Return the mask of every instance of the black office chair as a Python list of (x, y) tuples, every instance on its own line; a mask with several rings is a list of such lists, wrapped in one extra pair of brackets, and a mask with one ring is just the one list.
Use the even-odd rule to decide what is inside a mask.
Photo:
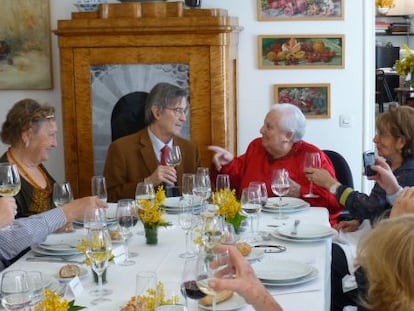
[(145, 121), (145, 117), (144, 113), (145, 109), (145, 103), (148, 93), (136, 91), (125, 95), (121, 97), (115, 105), (112, 112), (111, 117), (111, 129), (112, 141), (124, 136), (134, 133), (138, 131), (146, 126)]
[[(352, 172), (347, 162), (343, 156), (336, 151), (328, 150), (322, 150), (328, 156), (332, 163), (334, 167), (337, 180), (342, 184), (348, 186), (352, 188), (354, 187)], [(338, 218), (339, 221), (345, 220), (349, 220), (351, 217), (348, 211), (344, 208)]]
[(393, 96), (385, 75), (384, 71), (380, 69), (376, 69), (376, 94), (375, 98), (379, 108), (379, 113), (385, 112), (384, 111), (384, 103), (387, 102), (393, 102)]

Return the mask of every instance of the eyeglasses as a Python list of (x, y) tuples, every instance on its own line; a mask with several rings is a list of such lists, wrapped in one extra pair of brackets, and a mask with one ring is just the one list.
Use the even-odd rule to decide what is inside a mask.
[(173, 108), (167, 107), (164, 109), (167, 109), (173, 111), (174, 111), (175, 115), (178, 117), (179, 117), (184, 114), (185, 115), (187, 115), (188, 109), (189, 108), (178, 108), (180, 107)]

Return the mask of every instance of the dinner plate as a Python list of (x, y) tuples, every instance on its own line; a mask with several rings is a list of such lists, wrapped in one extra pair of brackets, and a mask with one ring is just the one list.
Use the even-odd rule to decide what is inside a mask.
[(281, 235), (276, 231), (270, 232), (270, 234), (273, 238), (275, 238), (279, 240), (291, 242), (296, 243), (312, 243), (324, 241), (331, 236), (322, 237), (324, 238), (304, 239), (295, 239), (287, 237)]
[[(53, 276), (60, 282), (65, 283), (69, 282), (74, 278), (63, 278), (59, 276), (59, 271)], [(80, 267), (80, 275), (78, 276), (80, 279), (84, 279), (88, 274), (88, 270), (85, 268), (84, 267)]]
[[(170, 208), (181, 209), (180, 200), (182, 200), (183, 197), (179, 196), (181, 197), (169, 197), (165, 198), (164, 203), (163, 201), (163, 206), (166, 207)], [(193, 202), (192, 206), (199, 206), (201, 203), (201, 199), (197, 197), (194, 196), (193, 198)]]
[(33, 246), (31, 246), (31, 250), (36, 253), (38, 254), (50, 256), (73, 256), (82, 254), (81, 252), (76, 249), (75, 249), (68, 251), (57, 251), (49, 250), (42, 248), (37, 245)]
[(283, 197), (282, 196), (281, 201), (279, 197), (269, 197), (265, 205), (266, 208), (272, 208), (280, 209), (278, 208), (285, 209), (292, 209), (299, 208), (305, 206), (309, 206), (309, 203), (301, 199), (293, 197)]
[(292, 280), (283, 281), (275, 282), (261, 280), (262, 284), (268, 286), (274, 286), (272, 287), (279, 286), (291, 286), (303, 284), (307, 282), (309, 282), (317, 278), (318, 276), (318, 271), (315, 267), (311, 267), (311, 273), (304, 277)]
[(323, 238), (327, 237), (332, 236), (333, 232), (331, 228), (327, 226), (310, 224), (299, 224), (296, 229), (296, 234), (292, 234), (294, 229), (293, 225), (281, 227), (276, 230), (282, 236), (287, 237), (291, 239), (314, 239)]
[[(219, 303), (216, 304), (216, 311), (230, 311), (239, 309), (245, 306), (246, 305), (246, 301), (242, 297), (235, 293), (234, 293), (232, 297), (229, 299), (223, 302)], [(199, 304), (199, 308), (201, 309), (208, 310), (213, 310), (212, 306), (206, 306)]]
[(310, 205), (306, 205), (299, 207), (290, 209), (286, 208), (280, 208), (282, 209), (276, 208), (271, 208), (263, 207), (262, 210), (263, 212), (274, 213), (278, 213), (287, 214), (300, 212), (306, 210), (310, 208)]
[(263, 281), (270, 283), (275, 283), (286, 282), (296, 280), (304, 277), (308, 275), (312, 272), (312, 267), (304, 263), (295, 261), (287, 260), (282, 260), (270, 259), (258, 263), (252, 266), (258, 278)]

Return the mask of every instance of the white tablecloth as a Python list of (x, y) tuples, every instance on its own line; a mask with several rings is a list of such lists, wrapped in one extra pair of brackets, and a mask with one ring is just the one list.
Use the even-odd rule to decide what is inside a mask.
[[(144, 236), (136, 234), (129, 241), (130, 251), (140, 253), (134, 259), (137, 264), (130, 266), (121, 266), (111, 262), (107, 274), (108, 283), (103, 286), (112, 289), (114, 293), (109, 296), (111, 302), (104, 303), (91, 307), (90, 302), (94, 298), (88, 295), (89, 291), (96, 286), (92, 279), (92, 275), (90, 271), (88, 276), (81, 280), (84, 290), (80, 296), (76, 298), (76, 304), (86, 306), (88, 310), (118, 310), (134, 295), (135, 287), (135, 274), (141, 270), (157, 270), (159, 281), (180, 281), (184, 260), (177, 255), (184, 251), (185, 239), (184, 233), (178, 225), (176, 214), (166, 216), (174, 225), (169, 228), (159, 228), (158, 245), (152, 246), (146, 245)], [(278, 240), (278, 244), (288, 247), (286, 252), (275, 254), (266, 254), (266, 256), (274, 256), (281, 259), (289, 259), (308, 263), (318, 269), (319, 274), (316, 280), (297, 286), (269, 289), (286, 311), (307, 310), (320, 311), (329, 310), (330, 290), (331, 239), (327, 239), (322, 242), (310, 243), (294, 243)], [(323, 208), (311, 208), (307, 210), (293, 214), (289, 214), (289, 219), (283, 220), (273, 219), (275, 214), (263, 213), (260, 217), (260, 230), (272, 231), (276, 229), (266, 226), (270, 224), (288, 224), (293, 223), (294, 219), (300, 219), (301, 223), (318, 224), (329, 226), (327, 209)], [(39, 270), (50, 275), (56, 275), (63, 263), (35, 262), (27, 262), (24, 257), (34, 255), (29, 252), (8, 269)], [(242, 310), (254, 310), (249, 305)]]

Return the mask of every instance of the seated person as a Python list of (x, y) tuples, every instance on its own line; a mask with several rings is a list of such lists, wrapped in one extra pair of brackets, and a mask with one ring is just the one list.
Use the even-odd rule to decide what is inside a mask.
[(297, 106), (290, 104), (274, 104), (266, 115), (263, 126), (260, 130), (262, 137), (257, 138), (250, 143), (245, 154), (237, 157), (222, 148), (210, 145), (209, 149), (215, 152), (213, 159), (217, 173), (230, 175), (231, 187), (236, 189), (240, 196), (242, 189), (247, 187), (251, 181), (262, 181), (266, 183), (268, 194), (273, 194), (271, 187), (271, 177), (274, 170), (280, 168), (284, 168), (288, 170), (291, 183), (290, 189), (287, 196), (303, 198), (313, 206), (324, 207), (328, 209), (331, 226), (336, 224), (341, 208), (334, 195), (323, 187), (313, 186), (313, 192), (319, 196), (315, 198), (306, 198), (302, 196), (310, 191), (310, 183), (304, 172), (304, 161), (306, 152), (316, 152), (320, 154), (322, 168), (326, 169), (335, 178), (334, 168), (328, 157), (317, 147), (302, 140), (305, 129), (305, 117)]
[(0, 229), (0, 271), (16, 259), (31, 245), (38, 244), (44, 241), (49, 234), (71, 222), (75, 219), (82, 219), (86, 209), (93, 208), (104, 208), (107, 204), (95, 197), (87, 197), (75, 200), (61, 207), (52, 209), (48, 211), (36, 214), (29, 217), (24, 217), (14, 220), (14, 216), (17, 208), (14, 198), (1, 197), (0, 200), (0, 228), (14, 223), (12, 227)]
[(54, 107), (46, 105), (41, 105), (33, 99), (24, 99), (15, 103), (8, 113), (1, 129), (1, 139), (4, 144), (10, 145), (6, 153), (1, 156), (0, 162), (8, 162), (16, 164), (18, 169), (21, 181), (21, 190), (15, 197), (17, 205), (17, 218), (24, 217), (43, 212), (55, 207), (53, 201), (52, 195), (54, 180), (42, 163), (48, 160), (50, 151), (57, 146), (56, 133), (57, 135), (57, 127), (54, 114)]
[[(186, 118), (188, 107), (187, 92), (179, 87), (166, 83), (159, 83), (153, 87), (147, 97), (145, 105), (145, 118), (147, 127), (133, 134), (118, 139), (111, 143), (108, 150), (104, 170), (104, 174), (107, 182), (108, 200), (113, 202), (127, 198), (134, 198), (137, 182), (144, 182), (156, 185), (163, 183), (167, 185), (174, 185), (177, 181), (180, 186), (182, 173), (195, 173), (197, 168), (200, 164), (200, 155), (197, 147), (190, 142), (178, 136)], [(169, 146), (176, 145), (180, 146), (182, 157), (181, 164), (176, 168), (161, 164), (161, 150), (165, 145)]]

